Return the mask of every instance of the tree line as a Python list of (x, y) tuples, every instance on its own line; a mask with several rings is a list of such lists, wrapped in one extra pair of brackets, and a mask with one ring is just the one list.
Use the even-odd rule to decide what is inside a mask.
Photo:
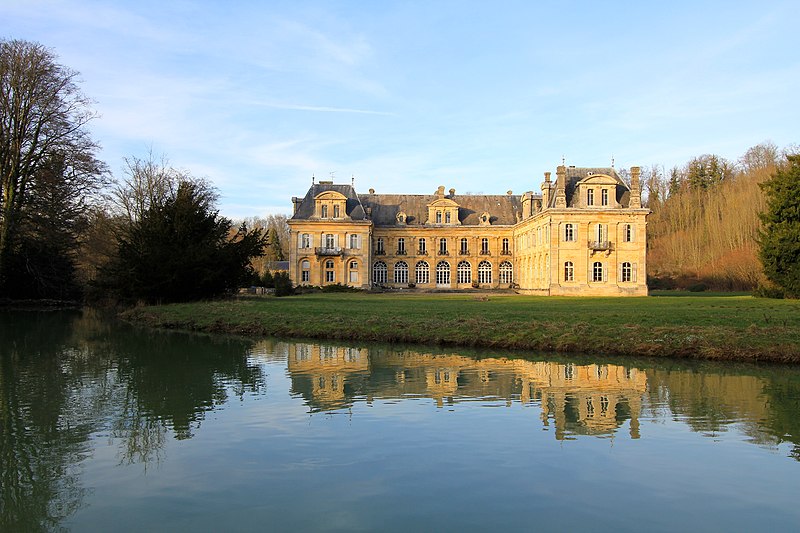
[(753, 290), (773, 283), (766, 273), (760, 256), (764, 227), (762, 219), (768, 208), (769, 192), (763, 188), (788, 162), (799, 147), (791, 145), (780, 150), (773, 142), (765, 142), (748, 149), (735, 163), (712, 153), (691, 158), (685, 165), (674, 167), (667, 172), (662, 165), (653, 165), (643, 169), (642, 181), (646, 205), (652, 212), (648, 220), (648, 270), (651, 288), (685, 288), (728, 290)]
[[(128, 301), (174, 301), (214, 297), (244, 285), (277, 285), (291, 290), (288, 277), (273, 279), (274, 264), (287, 258), (288, 228), (285, 215), (246, 219), (236, 223), (218, 214), (216, 189), (209, 183), (171, 165), (163, 156), (127, 157), (122, 178), (114, 178), (97, 155), (99, 148), (86, 127), (95, 116), (90, 101), (78, 88), (78, 73), (58, 63), (54, 52), (40, 44), (19, 40), (0, 40), (0, 298), (106, 299)], [(653, 210), (648, 223), (648, 269), (651, 287), (741, 289), (765, 287), (790, 296), (800, 295), (800, 217), (797, 146), (780, 149), (767, 141), (750, 149), (734, 163), (714, 154), (701, 155), (667, 172), (661, 164), (643, 168), (642, 180), (646, 206)]]
[(257, 277), (251, 260), (280, 245), (278, 235), (267, 226), (249, 227), (220, 216), (216, 206), (218, 195), (211, 183), (170, 166), (164, 157), (127, 158), (123, 178), (115, 179), (97, 155), (99, 147), (88, 132), (87, 124), (95, 117), (90, 100), (78, 89), (78, 73), (59, 64), (53, 51), (37, 43), (19, 40), (0, 40), (0, 298), (27, 299), (90, 299), (129, 302), (179, 301), (215, 297), (254, 281)]

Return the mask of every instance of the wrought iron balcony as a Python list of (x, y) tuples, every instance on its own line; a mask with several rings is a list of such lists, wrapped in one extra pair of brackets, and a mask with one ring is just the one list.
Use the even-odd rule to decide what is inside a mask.
[(463, 249), (459, 251), (459, 255), (469, 255), (469, 251)]
[(588, 243), (588, 248), (595, 251), (613, 251), (614, 247), (613, 243), (609, 241), (599, 241), (590, 240)]
[(507, 249), (503, 249), (505, 250), (501, 250), (500, 254), (503, 255), (511, 255), (511, 251)]
[(406, 255), (407, 253), (405, 249), (399, 249), (396, 251), (396, 255)]
[(315, 249), (316, 255), (321, 256), (340, 256), (344, 253), (342, 248), (338, 247), (319, 247)]
[(377, 249), (374, 251), (374, 255), (385, 255), (386, 253), (384, 249)]

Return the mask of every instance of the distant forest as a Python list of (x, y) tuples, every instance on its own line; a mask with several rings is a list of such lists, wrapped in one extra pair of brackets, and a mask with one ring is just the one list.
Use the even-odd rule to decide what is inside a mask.
[(666, 172), (661, 164), (643, 168), (643, 188), (646, 195), (645, 204), (653, 211), (648, 219), (648, 275), (650, 288), (689, 288), (721, 290), (752, 290), (766, 280), (758, 254), (758, 237), (761, 226), (759, 215), (766, 207), (766, 196), (759, 185), (774, 175), (778, 165), (785, 164), (787, 155), (800, 152), (797, 145), (780, 149), (769, 141), (748, 149), (735, 163), (713, 154), (697, 156), (681, 167), (675, 167)]

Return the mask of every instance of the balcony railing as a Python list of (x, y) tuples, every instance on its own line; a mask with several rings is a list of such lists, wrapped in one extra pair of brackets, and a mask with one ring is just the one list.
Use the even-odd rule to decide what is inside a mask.
[(481, 255), (491, 255), (491, 254), (490, 250), (486, 249), (482, 249), (479, 253)]
[(386, 253), (384, 249), (377, 249), (374, 251), (374, 255), (385, 255)]
[(507, 249), (502, 249), (500, 253), (502, 255), (511, 255), (511, 251)]
[(464, 249), (463, 249), (459, 251), (459, 255), (469, 255), (469, 251)]
[(399, 249), (396, 251), (396, 255), (406, 255), (407, 253), (405, 249)]
[(609, 251), (613, 250), (613, 243), (609, 241), (599, 241), (589, 240), (588, 243), (588, 248), (592, 250), (599, 251)]
[(319, 247), (315, 249), (316, 255), (321, 256), (340, 256), (344, 253), (342, 248), (338, 247)]

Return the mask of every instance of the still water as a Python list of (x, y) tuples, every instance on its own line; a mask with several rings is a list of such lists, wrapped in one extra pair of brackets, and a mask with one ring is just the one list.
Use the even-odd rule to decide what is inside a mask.
[(88, 312), (14, 313), (0, 313), (0, 531), (500, 531), (515, 530), (674, 531), (797, 531), (800, 523), (800, 368), (500, 353), (243, 340), (138, 330)]

